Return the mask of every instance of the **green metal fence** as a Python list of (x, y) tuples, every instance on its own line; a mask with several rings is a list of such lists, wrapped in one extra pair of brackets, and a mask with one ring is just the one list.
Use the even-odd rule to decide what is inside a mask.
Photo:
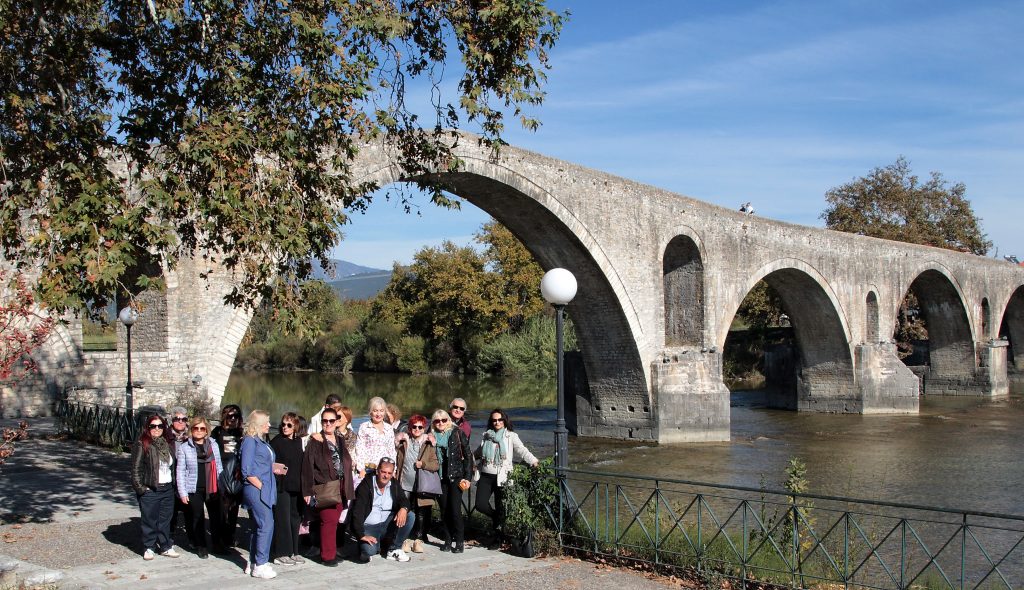
[(56, 414), (59, 430), (70, 434), (72, 438), (115, 448), (128, 449), (139, 435), (138, 415), (133, 421), (119, 408), (103, 405), (72, 401), (62, 399), (57, 403)]
[(557, 524), (564, 549), (615, 559), (646, 562), (662, 568), (686, 570), (705, 579), (727, 578), (745, 585), (771, 584), (795, 588), (868, 588), (881, 590), (919, 588), (970, 589), (1008, 589), (1024, 587), (1024, 516), (956, 510), (722, 485), (567, 469), (561, 486), (563, 498)]

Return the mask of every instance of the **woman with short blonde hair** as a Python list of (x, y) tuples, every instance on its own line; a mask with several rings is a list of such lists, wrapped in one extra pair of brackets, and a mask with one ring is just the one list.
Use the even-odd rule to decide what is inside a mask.
[(448, 412), (439, 408), (432, 415), (433, 432), (431, 433), (441, 471), (442, 495), (439, 500), (444, 528), (441, 551), (464, 552), (464, 523), (462, 513), (462, 493), (470, 487), (473, 465), (469, 439), (462, 430), (454, 425)]
[(271, 540), (274, 528), (273, 509), (277, 500), (277, 490), (276, 479), (273, 473), (273, 465), (276, 460), (276, 455), (266, 439), (270, 426), (269, 414), (262, 410), (254, 410), (248, 417), (244, 425), (245, 436), (241, 444), (240, 455), (243, 480), (243, 497), (252, 521), (252, 532), (250, 544), (250, 557), (246, 569), (253, 577), (269, 579), (277, 575), (269, 563)]

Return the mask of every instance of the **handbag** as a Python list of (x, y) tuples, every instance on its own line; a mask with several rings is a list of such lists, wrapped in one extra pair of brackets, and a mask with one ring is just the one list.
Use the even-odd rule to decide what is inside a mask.
[(313, 493), (316, 499), (316, 506), (318, 509), (331, 508), (339, 505), (342, 501), (340, 480), (332, 480), (322, 484), (317, 484), (313, 486)]
[(226, 454), (223, 461), (222, 471), (218, 479), (218, 488), (221, 494), (230, 497), (236, 497), (242, 495), (243, 483), (241, 473), (241, 466), (237, 454)]
[(420, 497), (433, 499), (441, 496), (442, 492), (441, 481), (438, 472), (419, 469), (417, 473), (414, 490)]

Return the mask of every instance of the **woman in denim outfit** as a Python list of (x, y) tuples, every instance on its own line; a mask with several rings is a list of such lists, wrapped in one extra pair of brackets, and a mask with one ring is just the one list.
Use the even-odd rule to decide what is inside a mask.
[(269, 414), (261, 410), (254, 410), (245, 422), (244, 432), (245, 436), (241, 444), (240, 455), (242, 474), (244, 482), (243, 491), (243, 498), (253, 522), (250, 544), (250, 558), (246, 570), (254, 577), (268, 579), (274, 578), (277, 574), (269, 563), (270, 546), (274, 528), (273, 509), (277, 499), (276, 479), (273, 473), (273, 465), (275, 461), (275, 453), (265, 439), (270, 427)]

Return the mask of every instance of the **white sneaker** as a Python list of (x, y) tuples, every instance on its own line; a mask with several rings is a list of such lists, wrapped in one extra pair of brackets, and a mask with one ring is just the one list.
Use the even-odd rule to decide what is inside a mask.
[(411, 558), (401, 549), (394, 549), (387, 554), (387, 559), (396, 561), (401, 562), (408, 562)]
[(180, 557), (180, 554), (175, 551), (173, 547), (161, 553), (161, 555), (167, 557), (172, 558), (176, 558)]
[(273, 570), (269, 563), (255, 566), (252, 571), (251, 576), (257, 578), (268, 579), (272, 579), (277, 576), (277, 572)]
[(144, 553), (143, 558), (144, 560), (149, 561), (153, 560), (155, 557), (155, 552), (151, 549), (146, 549)]

